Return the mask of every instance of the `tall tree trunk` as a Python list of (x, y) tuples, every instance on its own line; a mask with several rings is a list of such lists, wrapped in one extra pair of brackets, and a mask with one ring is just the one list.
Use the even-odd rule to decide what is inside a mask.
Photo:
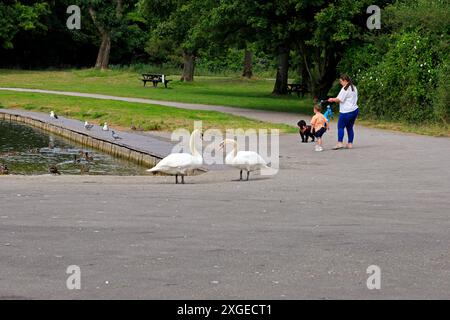
[(109, 33), (105, 31), (102, 35), (102, 39), (97, 58), (95, 67), (103, 70), (108, 69), (111, 47), (111, 38)]
[(192, 54), (185, 52), (184, 51), (183, 56), (184, 64), (182, 76), (180, 80), (183, 81), (190, 82), (194, 81), (195, 60), (195, 56)]
[(288, 75), (289, 65), (289, 49), (286, 47), (280, 47), (278, 53), (278, 67), (275, 86), (274, 87), (273, 94), (279, 95), (283, 95), (287, 94)]
[(243, 77), (250, 79), (252, 78), (253, 74), (253, 54), (251, 50), (247, 49), (245, 50), (244, 65)]

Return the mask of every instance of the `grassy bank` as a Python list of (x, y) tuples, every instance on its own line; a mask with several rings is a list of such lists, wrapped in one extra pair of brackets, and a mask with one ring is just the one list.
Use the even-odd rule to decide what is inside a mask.
[(134, 97), (169, 101), (237, 107), (255, 109), (303, 113), (310, 114), (312, 101), (308, 99), (301, 99), (296, 96), (275, 96), (271, 94), (274, 84), (274, 80), (248, 80), (240, 78), (196, 77), (194, 83), (178, 82), (179, 75), (169, 75), (167, 79), (172, 79), (167, 90), (163, 87), (153, 88), (152, 86), (144, 88), (139, 73), (119, 71), (99, 71), (94, 69), (59, 71), (24, 71), (0, 69), (0, 87), (15, 87), (104, 94), (127, 97)]
[(448, 125), (427, 124), (419, 125), (415, 125), (406, 123), (390, 121), (384, 121), (365, 119), (359, 119), (358, 124), (368, 127), (396, 131), (425, 135), (439, 137), (450, 137), (450, 126)]
[(99, 124), (106, 122), (119, 129), (129, 129), (132, 120), (137, 127), (140, 123), (145, 131), (171, 131), (178, 128), (187, 128), (192, 130), (194, 121), (203, 120), (203, 129), (214, 128), (222, 130), (235, 128), (250, 129), (263, 129), (270, 128), (279, 129), (284, 133), (296, 132), (295, 128), (285, 125), (277, 125), (213, 111), (204, 111), (190, 110), (159, 106), (116, 101), (109, 101), (94, 99), (28, 93), (6, 92), (0, 91), (0, 107), (9, 108), (18, 108), (27, 110), (47, 113), (53, 110), (58, 114), (67, 117)]

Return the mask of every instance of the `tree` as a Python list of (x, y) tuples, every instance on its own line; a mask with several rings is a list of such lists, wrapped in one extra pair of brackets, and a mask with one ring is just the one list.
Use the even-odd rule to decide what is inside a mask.
[(150, 51), (155, 52), (154, 47), (156, 45), (160, 48), (171, 49), (182, 57), (183, 65), (183, 69), (181, 81), (194, 81), (195, 65), (195, 60), (198, 53), (199, 49), (206, 45), (206, 38), (202, 28), (199, 27), (199, 22), (202, 21), (202, 16), (206, 14), (214, 4), (215, 0), (141, 0), (141, 8), (143, 9), (144, 15), (153, 21), (156, 27), (151, 30), (152, 36), (151, 38)]
[(128, 13), (133, 10), (138, 0), (79, 0), (79, 3), (82, 7), (87, 9), (92, 20), (98, 32), (100, 44), (95, 65), (96, 68), (105, 69), (109, 67), (110, 58), (112, 43), (121, 36), (129, 21), (128, 18)]
[(30, 31), (38, 29), (46, 29), (45, 25), (40, 23), (40, 18), (44, 15), (48, 13), (48, 7), (46, 3), (37, 3), (30, 5), (23, 4), (19, 1), (13, 0), (3, 0), (0, 4), (0, 43), (3, 48), (12, 49), (14, 46), (12, 41), (18, 32), (23, 31)]

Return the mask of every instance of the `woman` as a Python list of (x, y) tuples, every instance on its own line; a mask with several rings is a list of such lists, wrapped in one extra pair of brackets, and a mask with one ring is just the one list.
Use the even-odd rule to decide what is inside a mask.
[(334, 102), (339, 103), (340, 107), (340, 114), (338, 124), (338, 144), (332, 150), (337, 150), (345, 148), (344, 147), (343, 143), (345, 131), (343, 130), (347, 129), (348, 139), (348, 143), (346, 148), (351, 149), (353, 148), (354, 134), (353, 128), (359, 113), (359, 109), (357, 104), (358, 98), (358, 92), (356, 87), (352, 82), (351, 78), (347, 75), (344, 74), (340, 76), (340, 84), (343, 86), (337, 98), (331, 98), (327, 101), (331, 103)]

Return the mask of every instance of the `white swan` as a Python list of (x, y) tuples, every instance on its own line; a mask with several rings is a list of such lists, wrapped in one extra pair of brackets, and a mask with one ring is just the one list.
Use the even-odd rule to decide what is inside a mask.
[(175, 175), (176, 180), (176, 184), (178, 184), (178, 176), (182, 176), (182, 184), (184, 184), (184, 177), (188, 171), (200, 168), (203, 164), (203, 158), (201, 154), (196, 150), (195, 143), (195, 136), (201, 132), (198, 130), (194, 130), (191, 135), (190, 140), (190, 149), (192, 154), (186, 153), (177, 153), (171, 154), (165, 158), (160, 161), (155, 167), (146, 172), (159, 172), (171, 175)]
[(247, 182), (249, 179), (250, 172), (262, 169), (270, 169), (267, 165), (266, 161), (257, 153), (252, 151), (238, 151), (238, 145), (236, 141), (229, 139), (225, 139), (220, 145), (221, 149), (225, 148), (225, 144), (233, 144), (233, 150), (226, 156), (225, 161), (226, 164), (235, 168), (240, 169), (240, 180), (243, 181), (243, 171), (247, 171)]

